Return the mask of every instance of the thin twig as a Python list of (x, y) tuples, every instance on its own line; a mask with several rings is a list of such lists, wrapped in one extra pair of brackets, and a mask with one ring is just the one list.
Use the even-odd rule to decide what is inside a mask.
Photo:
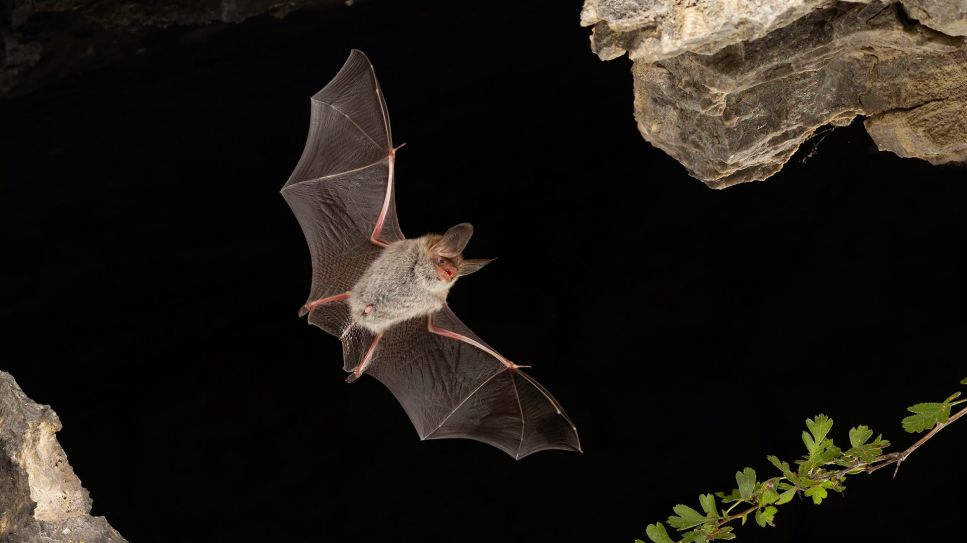
[[(872, 473), (888, 465), (896, 464), (895, 477), (901, 463), (917, 449), (934, 436), (941, 430), (962, 417), (967, 416), (967, 408), (964, 408), (948, 418), (945, 422), (936, 424), (933, 429), (904, 451), (882, 455), (870, 462), (856, 462), (852, 465), (836, 471), (827, 473), (821, 477), (808, 478), (813, 481), (820, 481), (840, 478), (858, 470)], [(728, 513), (740, 503), (751, 503), (744, 500), (741, 500), (732, 505), (729, 509), (725, 511), (726, 515), (717, 521), (713, 533), (735, 520), (742, 518), (759, 510), (761, 506), (754, 504), (741, 512), (729, 515)], [(802, 487), (795, 485), (798, 492)], [(768, 483), (776, 479), (769, 479)]]
[[(895, 477), (902, 462), (918, 448), (944, 428), (963, 416), (967, 413), (967, 408), (964, 408), (952, 416), (949, 417), (947, 421), (938, 424), (929, 432), (908, 448), (897, 455), (896, 458), (883, 464), (884, 465), (895, 462), (896, 466), (894, 473)], [(877, 466), (876, 469), (878, 469), (883, 466)]]

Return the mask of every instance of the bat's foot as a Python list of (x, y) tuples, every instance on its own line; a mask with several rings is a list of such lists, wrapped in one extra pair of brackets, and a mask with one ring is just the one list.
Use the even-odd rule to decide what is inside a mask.
[(342, 301), (350, 297), (350, 292), (347, 292), (319, 299), (307, 303), (300, 309), (298, 315), (302, 317), (319, 307), (319, 306), (331, 303)]
[(378, 333), (374, 338), (370, 346), (364, 355), (360, 363), (355, 368), (351, 374), (347, 377), (346, 382), (351, 383), (357, 380), (366, 370), (372, 361), (372, 357), (378, 343), (382, 336), (382, 333)]

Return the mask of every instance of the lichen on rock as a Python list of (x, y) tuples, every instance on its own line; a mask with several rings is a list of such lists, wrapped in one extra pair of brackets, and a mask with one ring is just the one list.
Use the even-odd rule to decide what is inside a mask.
[(683, 164), (690, 174), (715, 188), (764, 179), (776, 173), (817, 129), (825, 125), (845, 125), (858, 115), (867, 117), (865, 125), (880, 149), (938, 164), (964, 160), (967, 149), (967, 43), (967, 0), (922, 0), (847, 2), (824, 0), (586, 0), (581, 23), (593, 27), (592, 48), (605, 61), (627, 53), (633, 61), (635, 116), (642, 136)]

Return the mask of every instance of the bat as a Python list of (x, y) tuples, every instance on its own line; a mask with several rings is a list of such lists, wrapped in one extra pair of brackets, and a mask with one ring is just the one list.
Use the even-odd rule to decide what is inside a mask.
[(519, 366), (498, 353), (463, 324), (446, 304), (447, 294), (459, 278), (483, 268), (490, 260), (463, 258), (462, 253), (474, 231), (470, 223), (457, 224), (443, 233), (407, 239), (402, 235), (395, 210), (394, 163), (399, 146), (394, 148), (385, 100), (368, 57), (354, 49), (336, 77), (311, 98), (310, 128), (303, 153), (281, 192), (297, 219), (309, 245), (312, 267), (310, 294), (298, 315), (340, 339), (349, 383), (366, 374), (382, 382), (398, 400), (422, 439), (465, 438), (490, 444), (518, 459), (545, 449), (581, 450), (577, 430), (554, 397)]

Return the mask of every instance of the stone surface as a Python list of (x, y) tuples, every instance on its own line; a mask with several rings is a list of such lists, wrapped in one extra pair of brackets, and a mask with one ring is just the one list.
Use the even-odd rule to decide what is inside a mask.
[(237, 23), (262, 14), (283, 17), (295, 10), (307, 6), (330, 6), (347, 4), (346, 0), (151, 0), (137, 2), (121, 0), (11, 0), (9, 7), (0, 8), (0, 96), (28, 92), (65, 76), (106, 65), (119, 59), (143, 53), (146, 48), (159, 46), (155, 34), (165, 29), (186, 28), (222, 23)]
[(967, 0), (904, 0), (903, 4), (876, 1), (850, 3), (819, 0), (587, 0), (581, 23), (594, 26), (592, 48), (605, 60), (627, 53), (633, 60), (636, 121), (643, 137), (681, 162), (691, 174), (715, 188), (771, 177), (817, 129), (825, 125), (845, 125), (857, 116), (867, 116), (865, 126), (879, 147), (902, 156), (923, 158), (937, 164), (966, 160), (967, 138), (967, 46), (963, 37), (967, 18)]
[(55, 438), (55, 433), (61, 429), (61, 423), (50, 407), (34, 403), (23, 392), (10, 374), (0, 371), (0, 485), (0, 541), (6, 543), (75, 542), (98, 543), (125, 543), (125, 539), (109, 525), (105, 518), (90, 516), (92, 501), (68, 462), (64, 451)]

